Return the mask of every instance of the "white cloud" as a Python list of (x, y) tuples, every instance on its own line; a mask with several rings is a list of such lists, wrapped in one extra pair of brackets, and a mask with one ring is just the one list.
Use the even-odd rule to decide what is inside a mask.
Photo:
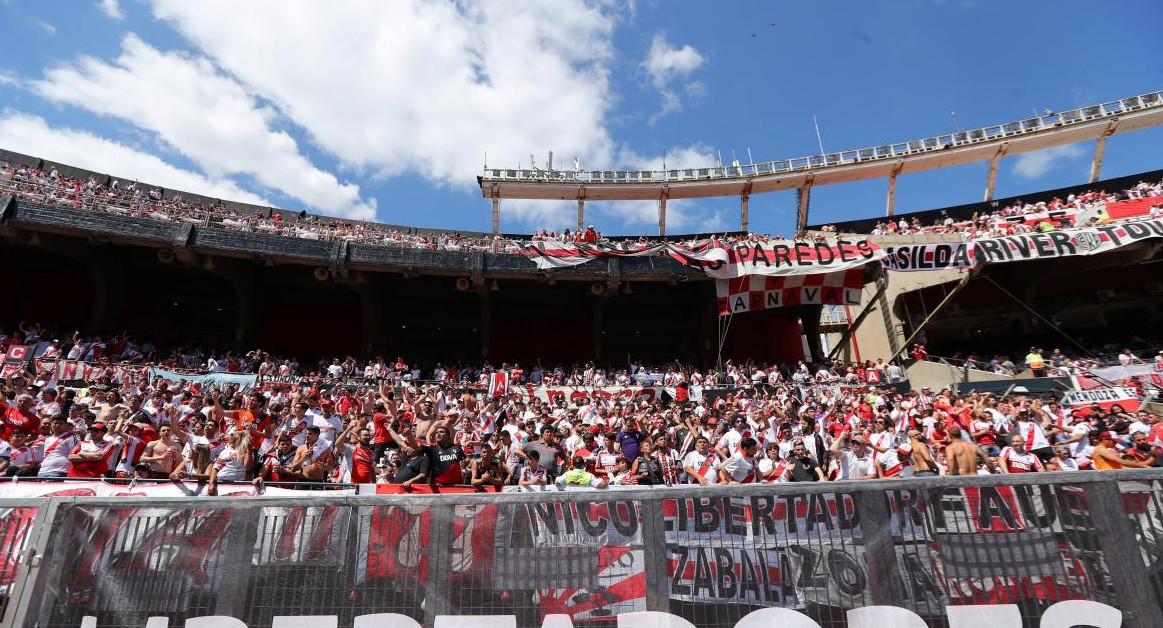
[[(642, 65), (651, 78), (651, 82), (658, 91), (662, 99), (661, 109), (650, 118), (651, 125), (667, 114), (681, 110), (683, 106), (679, 93), (679, 84), (705, 63), (705, 58), (691, 45), (684, 45), (680, 48), (673, 47), (667, 40), (664, 33), (657, 33), (654, 37), (649, 51)], [(697, 98), (705, 94), (705, 87), (701, 82), (693, 81), (681, 87), (690, 96)]]
[(37, 26), (43, 30), (49, 35), (55, 35), (56, 31), (56, 27), (50, 23), (44, 20), (38, 18), (34, 18), (34, 22)]
[(19, 76), (11, 72), (7, 71), (2, 67), (0, 67), (0, 86), (21, 86), (22, 82)]
[(673, 80), (684, 78), (703, 65), (705, 59), (696, 49), (688, 44), (678, 48), (673, 47), (667, 40), (664, 33), (659, 33), (654, 36), (649, 53), (643, 64), (656, 87), (664, 87)]
[(131, 34), (123, 40), (121, 55), (112, 63), (84, 56), (72, 64), (47, 70), (42, 80), (32, 82), (32, 89), (49, 100), (81, 107), (100, 115), (114, 117), (157, 134), (171, 148), (189, 158), (214, 179), (237, 174), (250, 175), (259, 185), (282, 192), (326, 214), (363, 219), (375, 218), (375, 202), (362, 200), (358, 185), (340, 182), (333, 174), (320, 170), (301, 154), (294, 139), (288, 133), (270, 128), (278, 120), (275, 110), (261, 106), (242, 86), (218, 72), (209, 61), (174, 52), (160, 52)]
[(350, 168), (387, 177), (413, 173), (439, 184), (471, 190), (487, 150), (490, 165), (514, 165), (552, 149), (563, 163), (579, 155), (585, 167), (610, 167), (613, 154), (606, 123), (612, 100), (606, 68), (613, 59), (612, 37), (618, 8), (580, 0), (547, 3), (539, 0), (439, 2), (422, 1), (329, 3), (311, 2), (213, 0), (191, 3), (180, 0), (152, 0), (153, 11), (253, 91), (272, 102), (284, 116), (307, 132), (311, 141)]
[(1051, 170), (1066, 162), (1070, 161), (1084, 155), (1086, 151), (1080, 146), (1076, 144), (1070, 144), (1021, 154), (1014, 160), (1013, 171), (1018, 177), (1028, 180), (1038, 179)]
[(106, 15), (111, 18), (119, 21), (125, 18), (125, 14), (119, 4), (118, 0), (99, 0), (97, 3), (98, 8)]
[(83, 131), (49, 126), (44, 119), (27, 113), (7, 110), (0, 119), (0, 145), (10, 150), (128, 179), (132, 178), (151, 184), (213, 197), (263, 205), (271, 204), (266, 199), (242, 189), (228, 179), (206, 177), (201, 174), (178, 168), (154, 156), (125, 145)]

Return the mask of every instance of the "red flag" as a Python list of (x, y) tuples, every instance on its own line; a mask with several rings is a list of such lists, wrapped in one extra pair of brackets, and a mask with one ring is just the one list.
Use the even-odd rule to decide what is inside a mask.
[(508, 372), (499, 371), (492, 373), (489, 382), (489, 389), (488, 394), (490, 398), (495, 398), (503, 395), (507, 392), (509, 375)]

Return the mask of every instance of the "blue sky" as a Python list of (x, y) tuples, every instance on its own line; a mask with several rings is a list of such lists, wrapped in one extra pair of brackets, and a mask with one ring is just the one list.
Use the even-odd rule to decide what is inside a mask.
[[(486, 157), (493, 166), (543, 165), (550, 149), (559, 165), (578, 157), (584, 169), (650, 168), (665, 160), (669, 167), (709, 165), (717, 161), (798, 157), (819, 153), (812, 117), (816, 115), (826, 151), (872, 146), (1016, 120), (1047, 108), (1061, 110), (1163, 89), (1163, 56), (1159, 50), (1163, 3), (1149, 0), (1109, 3), (961, 0), (827, 2), (563, 1), (357, 2), (114, 0), (64, 2), (0, 1), (0, 147), (213, 196), (417, 226), (487, 231), (492, 215), (475, 182)], [(1085, 182), (1093, 146), (1087, 143), (1004, 159), (996, 190), (999, 197)], [(980, 201), (987, 165), (976, 164), (899, 178), (897, 212)], [(886, 180), (813, 188), (812, 222), (875, 216), (883, 212)], [(1163, 130), (1153, 129), (1110, 139), (1102, 173), (1109, 178), (1163, 167)], [(736, 229), (738, 198), (669, 203), (670, 232)], [(572, 224), (575, 203), (502, 202), (502, 230), (513, 233)], [(587, 204), (588, 220), (607, 233), (650, 233), (657, 227), (653, 203)], [(784, 192), (751, 198), (752, 230), (790, 235), (794, 224), (794, 193)]]

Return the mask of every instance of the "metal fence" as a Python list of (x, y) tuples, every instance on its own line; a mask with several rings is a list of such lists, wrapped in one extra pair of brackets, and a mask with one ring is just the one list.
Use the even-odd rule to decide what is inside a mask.
[[(797, 613), (822, 628), (872, 625), (873, 613), (915, 614), (920, 625), (901, 618), (876, 625), (962, 627), (966, 618), (1011, 617), (996, 628), (1076, 625), (1041, 621), (1069, 613), (1078, 625), (1150, 627), (1163, 623), (1163, 471), (1120, 471), (683, 489), (413, 496), (266, 498), (55, 498), (0, 502), (3, 617), (0, 626), (144, 628), (150, 618), (165, 618), (175, 627), (196, 616), (234, 617), (253, 628), (288, 625), (275, 617), (315, 616), (299, 626), (435, 626), (439, 615), (513, 616), (516, 626), (615, 626), (630, 613), (661, 610), (701, 627), (813, 624), (773, 621), (771, 613)], [(1101, 623), (1101, 612), (1121, 614), (1121, 623)], [(360, 620), (377, 612), (396, 615)]]

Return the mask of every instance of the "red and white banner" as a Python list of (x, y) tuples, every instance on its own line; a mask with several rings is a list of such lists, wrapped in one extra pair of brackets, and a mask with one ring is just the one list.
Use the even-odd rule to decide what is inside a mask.
[(499, 371), (491, 374), (489, 380), (488, 397), (495, 398), (504, 395), (508, 388), (509, 378), (509, 373)]
[(710, 245), (703, 243), (694, 247), (669, 246), (670, 256), (685, 264), (697, 266), (716, 279), (729, 279), (752, 275), (778, 276), (819, 274), (859, 268), (884, 258), (886, 252), (866, 238), (853, 240), (843, 239), (745, 241), (726, 247), (717, 243)]
[(4, 360), (5, 363), (26, 363), (31, 357), (31, 347), (24, 345), (12, 345), (7, 350)]
[(72, 360), (64, 360), (56, 361), (37, 359), (35, 363), (38, 374), (43, 375), (47, 374), (58, 380), (77, 380), (92, 381), (98, 369), (88, 363)]
[(759, 310), (810, 304), (839, 305), (860, 305), (864, 275), (863, 267), (838, 272), (810, 275), (772, 276), (752, 275), (733, 279), (716, 281), (719, 315), (728, 315)]
[(599, 257), (616, 256), (624, 257), (666, 255), (686, 265), (699, 267), (707, 274), (718, 279), (727, 279), (753, 275), (806, 275), (858, 268), (885, 257), (885, 252), (866, 238), (857, 239), (785, 240), (744, 241), (728, 246), (714, 240), (704, 240), (684, 245), (669, 243), (568, 243), (550, 240), (521, 242), (524, 252), (543, 270), (577, 265)]
[(1063, 406), (1074, 407), (1089, 407), (1096, 404), (1106, 410), (1118, 404), (1125, 412), (1135, 412), (1140, 408), (1141, 401), (1134, 388), (1120, 387), (1108, 387), (1069, 391), (1065, 394), (1061, 402)]
[(596, 387), (540, 386), (526, 385), (513, 387), (511, 391), (522, 396), (526, 402), (535, 397), (544, 402), (552, 404), (559, 398), (564, 399), (567, 404), (585, 404), (599, 398), (611, 401), (619, 401), (624, 403), (635, 402), (646, 402), (651, 403), (660, 398), (664, 391), (664, 387), (658, 386), (616, 386)]
[(642, 244), (638, 243), (579, 243), (554, 240), (522, 242), (521, 246), (525, 254), (531, 258), (540, 270), (545, 270), (576, 266), (600, 257), (614, 256), (623, 257), (650, 256), (659, 255), (670, 245), (663, 243)]

